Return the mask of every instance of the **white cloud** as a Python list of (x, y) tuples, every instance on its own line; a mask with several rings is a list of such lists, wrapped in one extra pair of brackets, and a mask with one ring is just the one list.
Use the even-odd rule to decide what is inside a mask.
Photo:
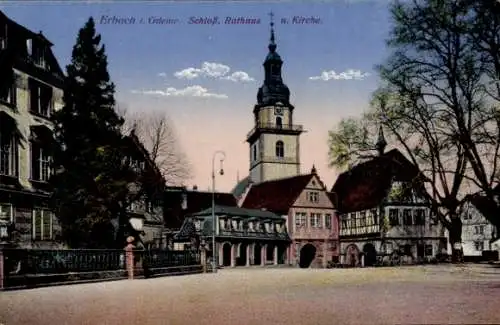
[(248, 82), (256, 80), (252, 78), (246, 72), (242, 71), (237, 71), (235, 72), (234, 72), (230, 75), (223, 78), (224, 79), (236, 82)]
[(321, 80), (325, 81), (334, 80), (363, 80), (371, 74), (366, 72), (364, 73), (359, 70), (349, 69), (345, 71), (340, 73), (337, 73), (333, 70), (328, 71), (324, 71), (318, 76), (309, 77), (310, 80)]
[(210, 93), (207, 89), (203, 87), (198, 85), (194, 85), (179, 89), (173, 87), (169, 87), (164, 90), (144, 90), (140, 91), (136, 90), (133, 90), (132, 93), (147, 95), (152, 95), (170, 97), (199, 97), (208, 98), (227, 99), (228, 97), (227, 95), (223, 94)]
[(167, 74), (164, 72), (160, 72), (162, 73), (158, 73), (159, 78), (160, 77), (164, 77), (163, 78), (167, 77)]
[(250, 77), (246, 72), (241, 71), (237, 71), (230, 74), (231, 68), (228, 66), (220, 63), (208, 62), (203, 62), (201, 68), (190, 67), (174, 73), (174, 76), (179, 79), (187, 79), (189, 80), (201, 77), (205, 77), (217, 79), (221, 79), (230, 80), (236, 82), (244, 82), (253, 81), (254, 79)]

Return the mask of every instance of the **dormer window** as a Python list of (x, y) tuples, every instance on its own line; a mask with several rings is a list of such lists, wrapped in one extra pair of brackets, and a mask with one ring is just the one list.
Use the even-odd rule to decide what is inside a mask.
[(33, 53), (33, 40), (31, 39), (27, 39), (26, 44), (27, 55), (31, 57)]
[(6, 49), (7, 45), (7, 25), (2, 25), (0, 29), (0, 50)]
[(34, 64), (38, 66), (39, 67), (44, 68), (46, 67), (45, 52), (45, 48), (42, 46), (38, 46), (33, 49), (33, 54), (32, 56)]

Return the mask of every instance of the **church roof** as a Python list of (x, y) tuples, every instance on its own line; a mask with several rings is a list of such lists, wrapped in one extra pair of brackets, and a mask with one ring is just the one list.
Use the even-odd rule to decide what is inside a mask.
[(288, 214), (288, 211), (314, 175), (312, 174), (308, 174), (268, 181), (252, 185), (243, 202), (242, 207), (252, 209), (260, 209), (265, 208), (268, 210), (278, 214)]
[(338, 204), (337, 210), (341, 213), (347, 213), (369, 209), (377, 207), (382, 203), (391, 187), (393, 181), (397, 181), (406, 182), (414, 180), (419, 174), (418, 168), (411, 163), (399, 150), (395, 149), (370, 160), (357, 165), (348, 171), (340, 174), (331, 190), (337, 197), (338, 202), (333, 202)]

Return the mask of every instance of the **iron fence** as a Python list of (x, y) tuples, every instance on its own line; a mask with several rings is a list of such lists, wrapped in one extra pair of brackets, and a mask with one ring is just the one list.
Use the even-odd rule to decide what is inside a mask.
[(199, 251), (176, 251), (156, 249), (152, 249), (150, 250), (140, 251), (140, 253), (144, 259), (143, 261), (147, 263), (147, 267), (152, 268), (164, 268), (171, 267), (192, 266), (201, 265), (201, 259)]

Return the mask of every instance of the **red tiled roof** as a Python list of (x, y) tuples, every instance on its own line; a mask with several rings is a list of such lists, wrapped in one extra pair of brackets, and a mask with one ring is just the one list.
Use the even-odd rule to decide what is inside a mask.
[[(178, 229), (181, 227), (186, 216), (193, 213), (199, 212), (206, 209), (211, 208), (212, 202), (212, 192), (206, 192), (185, 190), (181, 188), (174, 191), (172, 191), (167, 188), (165, 195), (164, 217), (165, 223), (165, 227), (169, 229)], [(215, 193), (215, 204), (217, 205), (237, 207), (237, 203), (235, 197), (230, 193)], [(186, 209), (182, 208), (183, 200), (183, 194), (186, 194)]]
[(278, 214), (287, 214), (290, 208), (307, 185), (313, 176), (313, 174), (306, 174), (308, 175), (303, 175), (260, 183), (252, 186), (246, 196), (242, 206), (243, 208), (254, 209), (260, 209), (264, 208)]
[(411, 163), (399, 150), (395, 149), (380, 156), (357, 165), (350, 170), (340, 175), (332, 188), (332, 192), (336, 193), (338, 200), (338, 209), (340, 213), (345, 213), (369, 209), (377, 207), (387, 195), (393, 181), (400, 181), (405, 182), (414, 180), (419, 174), (418, 168)]

